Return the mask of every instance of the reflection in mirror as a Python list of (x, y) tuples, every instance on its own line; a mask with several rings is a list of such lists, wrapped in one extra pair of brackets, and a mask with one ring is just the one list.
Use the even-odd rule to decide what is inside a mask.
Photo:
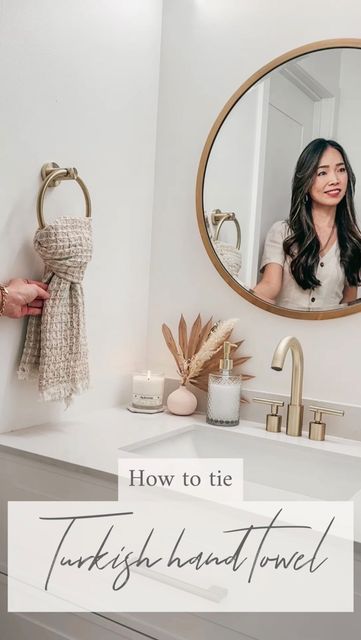
[[(233, 212), (223, 212), (217, 209), (212, 212), (211, 216), (206, 218), (207, 228), (211, 238), (212, 244), (218, 256), (229, 272), (233, 277), (238, 278), (242, 265), (241, 240), (241, 230), (239, 222), (235, 213)], [(237, 235), (235, 247), (230, 241), (221, 240), (220, 235), (222, 227), (225, 222), (232, 222), (235, 226)], [(213, 230), (211, 230), (210, 223), (213, 225)]]
[[(251, 87), (232, 108), (221, 127), (211, 150), (204, 179), (203, 204), (206, 226), (215, 251), (226, 269), (238, 283), (264, 300), (288, 309), (313, 310), (339, 308), (355, 301), (361, 295), (358, 289), (361, 261), (361, 235), (360, 230), (361, 196), (354, 192), (352, 175), (361, 176), (361, 131), (359, 125), (359, 115), (361, 111), (361, 86), (358, 80), (361, 61), (361, 49), (336, 48), (306, 54), (276, 68)], [(314, 139), (336, 140), (332, 145)], [(220, 225), (219, 215), (230, 212)], [(238, 234), (242, 240), (238, 247)]]

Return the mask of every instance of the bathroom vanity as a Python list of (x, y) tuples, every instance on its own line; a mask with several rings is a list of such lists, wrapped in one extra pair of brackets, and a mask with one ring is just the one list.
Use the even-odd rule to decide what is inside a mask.
[(292, 623), (293, 638), (299, 640), (307, 638), (339, 640), (343, 627), (347, 623), (348, 638), (357, 638), (361, 616), (361, 443), (329, 436), (325, 442), (310, 442), (305, 434), (300, 438), (291, 438), (282, 433), (275, 434), (267, 433), (261, 424), (244, 421), (238, 427), (231, 429), (207, 426), (203, 415), (198, 414), (188, 417), (178, 417), (167, 414), (150, 415), (132, 414), (125, 409), (111, 409), (86, 415), (81, 421), (37, 426), (0, 436), (1, 538), (0, 575), (2, 611), (6, 610), (6, 583), (7, 579), (6, 534), (7, 500), (117, 500), (117, 459), (122, 456), (163, 457), (239, 457), (244, 459), (245, 483), (245, 500), (353, 500), (355, 505), (355, 614), (252, 613), (131, 613), (92, 613), (2, 614), (0, 624), (2, 640), (17, 638), (44, 640), (63, 638), (112, 640), (116, 638), (133, 639), (145, 637), (161, 640), (193, 640), (206, 639), (245, 640), (250, 637), (259, 640), (286, 640)]

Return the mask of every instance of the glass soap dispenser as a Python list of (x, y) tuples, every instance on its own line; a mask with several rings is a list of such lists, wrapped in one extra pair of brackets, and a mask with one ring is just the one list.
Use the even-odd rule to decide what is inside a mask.
[(241, 375), (232, 375), (233, 361), (230, 357), (231, 347), (238, 346), (226, 341), (223, 346), (223, 357), (220, 361), (219, 367), (220, 371), (218, 374), (210, 374), (208, 382), (207, 415), (206, 421), (209, 424), (220, 426), (235, 426), (239, 424), (240, 414), (241, 388)]

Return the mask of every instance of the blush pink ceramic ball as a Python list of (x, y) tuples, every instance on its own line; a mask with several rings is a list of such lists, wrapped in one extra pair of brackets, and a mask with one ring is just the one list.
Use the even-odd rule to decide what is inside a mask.
[(167, 403), (168, 410), (173, 414), (178, 415), (191, 415), (196, 410), (197, 404), (197, 399), (195, 395), (184, 386), (180, 386), (179, 388), (174, 391), (168, 396)]

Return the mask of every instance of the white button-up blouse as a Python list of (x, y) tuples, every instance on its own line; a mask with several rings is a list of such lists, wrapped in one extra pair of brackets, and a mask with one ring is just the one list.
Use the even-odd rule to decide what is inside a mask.
[(286, 221), (277, 221), (270, 229), (267, 235), (260, 267), (261, 272), (267, 264), (272, 263), (280, 264), (283, 268), (283, 278), (281, 291), (277, 299), (276, 304), (283, 307), (304, 310), (317, 310), (336, 307), (341, 303), (344, 288), (347, 284), (343, 267), (340, 263), (340, 252), (337, 240), (324, 256), (320, 258), (319, 264), (315, 275), (322, 284), (314, 289), (303, 290), (295, 281), (289, 267), (291, 258), (285, 255), (283, 248), (283, 242), (290, 232)]

